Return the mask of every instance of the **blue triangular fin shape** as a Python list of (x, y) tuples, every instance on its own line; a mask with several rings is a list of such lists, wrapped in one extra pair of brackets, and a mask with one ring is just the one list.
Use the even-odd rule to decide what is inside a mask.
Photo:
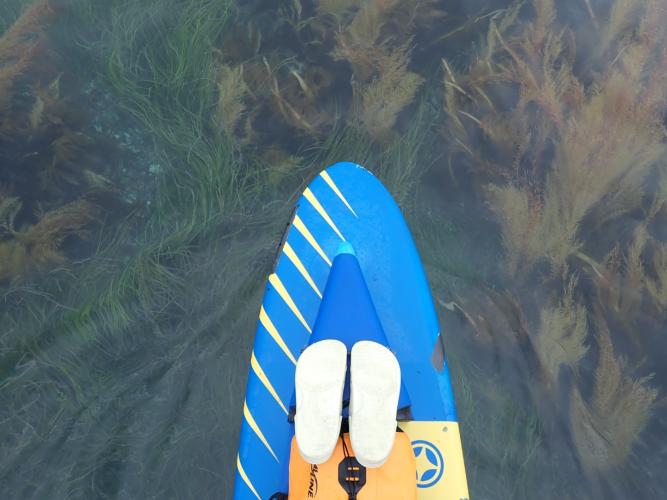
[(350, 352), (353, 345), (360, 340), (372, 340), (390, 348), (376, 312), (357, 259), (353, 253), (345, 252), (337, 255), (334, 259), (309, 344), (326, 339), (337, 339), (343, 342)]
[[(362, 340), (374, 341), (391, 349), (379, 319), (357, 258), (351, 245), (342, 244), (333, 262), (309, 344), (326, 339), (337, 339), (345, 344), (349, 352), (355, 343)], [(399, 402), (399, 408), (404, 408), (410, 405), (409, 396), (402, 384)], [(346, 383), (345, 397), (348, 398), (348, 388)]]

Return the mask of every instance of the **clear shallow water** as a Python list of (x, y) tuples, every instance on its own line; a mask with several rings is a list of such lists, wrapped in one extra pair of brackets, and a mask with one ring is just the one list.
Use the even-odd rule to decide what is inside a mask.
[(368, 166), (383, 179), (404, 209), (422, 254), (442, 321), (458, 403), (472, 498), (661, 498), (665, 493), (665, 385), (667, 258), (665, 131), (665, 12), (659, 1), (526, 2), (520, 9), (509, 2), (345, 2), (230, 2), (195, 0), (6, 2), (0, 6), (0, 439), (0, 491), (10, 498), (229, 498), (252, 334), (263, 285), (296, 194), (317, 171), (336, 160), (351, 160)]

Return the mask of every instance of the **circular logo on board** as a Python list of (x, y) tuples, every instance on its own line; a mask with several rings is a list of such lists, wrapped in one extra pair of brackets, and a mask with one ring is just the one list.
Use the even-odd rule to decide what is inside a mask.
[(436, 446), (430, 442), (425, 440), (417, 440), (412, 442), (413, 451), (416, 458), (417, 470), (416, 475), (417, 484), (418, 488), (429, 488), (435, 485), (442, 477), (444, 470), (444, 462), (442, 454)]

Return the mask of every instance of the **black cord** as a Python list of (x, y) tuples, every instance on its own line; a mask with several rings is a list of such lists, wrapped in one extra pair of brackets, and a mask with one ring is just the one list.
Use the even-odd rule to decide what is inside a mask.
[[(349, 492), (348, 500), (356, 500), (357, 496), (357, 485), (351, 475), (346, 474), (345, 480), (348, 485), (348, 494)], [(345, 441), (344, 434), (341, 433), (340, 437), (341, 437), (345, 463), (348, 473), (354, 466), (351, 459), (352, 458), (350, 454)]]

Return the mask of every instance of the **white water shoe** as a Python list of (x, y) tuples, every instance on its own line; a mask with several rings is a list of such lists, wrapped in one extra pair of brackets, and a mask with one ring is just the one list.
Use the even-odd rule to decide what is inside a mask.
[(297, 446), (302, 457), (311, 464), (320, 464), (326, 462), (332, 455), (339, 437), (342, 415), (342, 399), (347, 367), (347, 350), (345, 345), (337, 340), (322, 340), (307, 347), (298, 359), (295, 377), (296, 402), (295, 431)]
[(360, 464), (370, 468), (380, 467), (388, 458), (393, 447), (397, 425), (396, 416), (401, 384), (400, 366), (396, 358), (390, 350), (379, 343), (368, 341), (360, 341), (353, 346), (351, 354), (350, 381), (350, 412), (349, 423), (351, 444), (356, 458)]

